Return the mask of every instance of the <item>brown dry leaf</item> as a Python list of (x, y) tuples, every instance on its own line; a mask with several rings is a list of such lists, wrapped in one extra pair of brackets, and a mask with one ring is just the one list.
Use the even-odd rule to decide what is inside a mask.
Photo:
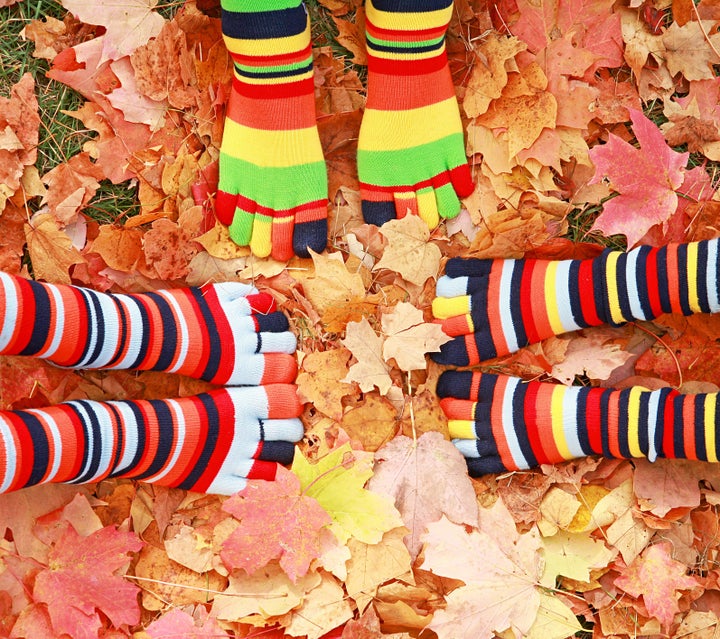
[(297, 377), (298, 392), (303, 403), (311, 403), (317, 410), (338, 421), (342, 418), (343, 412), (342, 398), (354, 394), (354, 386), (340, 381), (347, 376), (351, 354), (348, 350), (341, 348), (334, 348), (324, 352), (312, 352), (305, 355), (302, 362), (302, 367)]
[(93, 253), (98, 253), (109, 267), (116, 270), (127, 272), (131, 272), (142, 258), (143, 254), (143, 232), (138, 229), (127, 228), (108, 225), (102, 225), (99, 229), (98, 235), (93, 242), (90, 249)]
[(475, 50), (478, 60), (474, 65), (467, 87), (463, 103), (463, 107), (468, 117), (474, 118), (486, 112), (491, 102), (501, 96), (502, 92), (508, 81), (508, 71), (514, 70), (515, 66), (512, 62), (517, 54), (527, 49), (527, 45), (514, 36), (502, 36), (496, 33), (490, 33), (487, 38), (475, 44)]
[(364, 611), (367, 606), (375, 596), (379, 587), (389, 581), (399, 579), (413, 583), (414, 579), (411, 570), (412, 559), (402, 538), (410, 531), (403, 527), (399, 527), (385, 533), (382, 539), (378, 544), (370, 545), (351, 538), (348, 543), (351, 554), (351, 558), (347, 565), (347, 578), (345, 582), (348, 594), (356, 603), (360, 612)]
[(719, 63), (718, 49), (720, 45), (720, 34), (712, 33), (714, 22), (704, 20), (702, 24), (693, 21), (681, 26), (673, 21), (661, 37), (666, 50), (664, 58), (669, 71), (673, 76), (680, 73), (689, 81), (711, 79), (715, 77), (713, 66)]
[(19, 275), (22, 267), (22, 258), (26, 241), (24, 227), (27, 217), (27, 212), (9, 201), (0, 214), (0, 227), (3, 231), (0, 235), (0, 270), (7, 273)]
[(67, 33), (67, 27), (66, 23), (51, 16), (47, 16), (44, 20), (34, 20), (24, 27), (20, 34), (23, 39), (28, 39), (34, 42), (35, 46), (32, 57), (50, 60), (54, 59), (57, 54), (67, 46), (58, 47), (58, 42), (62, 42), (62, 37)]
[(385, 398), (378, 395), (374, 391), (366, 394), (362, 401), (345, 412), (340, 425), (350, 438), (361, 443), (363, 450), (374, 452), (393, 438), (398, 431), (397, 420), (397, 409)]
[(380, 228), (380, 233), (387, 238), (389, 243), (381, 259), (373, 268), (373, 273), (385, 268), (398, 273), (408, 282), (421, 286), (430, 278), (436, 279), (440, 267), (441, 251), (436, 245), (428, 241), (430, 237), (430, 232), (425, 222), (419, 216), (409, 215), (403, 218), (389, 221)]
[(382, 395), (386, 395), (392, 386), (392, 380), (389, 374), (390, 368), (385, 362), (382, 356), (382, 340), (375, 332), (367, 320), (363, 318), (360, 322), (352, 322), (347, 325), (346, 337), (342, 342), (352, 353), (357, 362), (351, 366), (349, 371), (343, 382), (357, 382), (363, 392), (369, 392), (376, 386)]
[(319, 586), (306, 594), (302, 606), (294, 611), (290, 622), (284, 629), (287, 634), (297, 637), (306, 635), (308, 639), (318, 639), (329, 631), (340, 626), (353, 617), (353, 611), (339, 582), (334, 577), (322, 572), (322, 580)]
[(160, 219), (153, 222), (152, 227), (143, 237), (143, 250), (148, 264), (154, 268), (160, 278), (166, 280), (183, 279), (189, 272), (189, 265), (194, 256), (199, 252), (197, 243), (189, 237), (187, 231), (176, 223), (166, 219)]
[(330, 333), (341, 333), (345, 331), (347, 324), (351, 321), (360, 321), (363, 317), (370, 318), (374, 316), (377, 309), (377, 303), (373, 301), (369, 301), (367, 297), (359, 297), (353, 299), (342, 305), (333, 306), (323, 313), (322, 318), (322, 322), (326, 331)]
[(563, 360), (552, 367), (551, 376), (566, 385), (572, 384), (577, 375), (586, 375), (593, 380), (607, 380), (615, 370), (627, 363), (634, 355), (622, 349), (620, 345), (611, 340), (618, 336), (609, 329), (600, 328), (596, 330), (588, 331), (583, 336), (576, 336), (569, 339)]
[(370, 490), (387, 495), (393, 499), (409, 532), (405, 541), (413, 557), (417, 556), (422, 546), (422, 538), (426, 533), (427, 525), (445, 516), (455, 523), (473, 526), (477, 524), (478, 508), (474, 490), (463, 457), (453, 445), (438, 433), (426, 433), (416, 440), (403, 436), (396, 437), (382, 448), (376, 455), (375, 473), (368, 485)]
[(339, 43), (351, 52), (353, 56), (350, 61), (355, 64), (363, 66), (367, 64), (367, 54), (364, 39), (361, 31), (359, 27), (356, 14), (354, 22), (334, 17), (333, 19), (338, 30), (337, 42)]
[(58, 223), (52, 215), (45, 213), (33, 217), (24, 227), (28, 249), (36, 279), (54, 283), (71, 284), (69, 271), (72, 264), (83, 264), (86, 260), (74, 246), (70, 237), (60, 229)]
[(332, 307), (343, 305), (351, 300), (365, 295), (365, 287), (361, 275), (357, 272), (352, 273), (348, 271), (340, 253), (318, 254), (311, 250), (310, 252), (315, 266), (315, 276), (304, 280), (303, 284), (307, 297), (318, 312), (323, 313)]
[(333, 201), (338, 190), (343, 187), (353, 190), (359, 190), (356, 159), (357, 153), (357, 143), (362, 115), (362, 111), (358, 109), (354, 111), (339, 113), (319, 120), (318, 127), (327, 167), (329, 184), (328, 189), (330, 200)]
[(422, 311), (407, 302), (401, 302), (396, 305), (391, 313), (383, 313), (381, 322), (386, 339), (383, 348), (383, 356), (387, 362), (393, 358), (402, 371), (423, 370), (427, 367), (425, 353), (439, 352), (441, 345), (453, 339), (445, 334), (439, 324), (425, 322)]
[(134, 51), (131, 56), (131, 62), (134, 69), (138, 89), (144, 95), (156, 101), (167, 100), (172, 107), (178, 109), (185, 109), (196, 105), (198, 90), (196, 84), (194, 59), (188, 49), (185, 32), (181, 31), (177, 21), (174, 20), (165, 24), (158, 36)]
[(48, 188), (47, 192), (41, 204), (47, 204), (49, 210), (63, 226), (74, 223), (78, 214), (92, 199), (100, 186), (100, 181), (105, 178), (104, 171), (90, 159), (89, 153), (84, 152), (76, 155), (66, 162), (58, 165), (42, 177)]

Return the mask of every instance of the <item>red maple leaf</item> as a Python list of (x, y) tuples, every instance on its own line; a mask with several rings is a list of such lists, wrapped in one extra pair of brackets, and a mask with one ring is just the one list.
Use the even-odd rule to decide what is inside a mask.
[(97, 639), (102, 624), (98, 611), (106, 615), (115, 626), (139, 623), (140, 611), (137, 599), (138, 588), (115, 573), (129, 562), (128, 553), (138, 551), (143, 544), (134, 533), (121, 532), (110, 526), (101, 529), (85, 538), (80, 535), (68, 523), (48, 555), (49, 567), (37, 575), (33, 592), (35, 602), (46, 604), (56, 636), (66, 634), (76, 639)]
[(598, 230), (607, 235), (621, 234), (626, 236), (629, 248), (633, 246), (656, 224), (665, 224), (676, 211), (678, 204), (677, 190), (683, 183), (689, 153), (676, 153), (666, 144), (662, 133), (657, 126), (639, 111), (630, 110), (634, 134), (641, 148), (637, 148), (611, 133), (607, 144), (590, 149), (590, 156), (597, 169), (591, 183), (598, 183), (607, 178), (611, 188), (619, 194), (604, 203), (604, 210), (596, 220), (592, 230)]
[(224, 543), (220, 556), (228, 568), (242, 568), (250, 574), (278, 557), (280, 565), (293, 582), (307, 573), (312, 560), (320, 555), (320, 529), (331, 523), (330, 516), (315, 499), (302, 494), (299, 480), (292, 472), (280, 468), (274, 482), (250, 482), (245, 489), (225, 502), (223, 509), (241, 521), (240, 525)]

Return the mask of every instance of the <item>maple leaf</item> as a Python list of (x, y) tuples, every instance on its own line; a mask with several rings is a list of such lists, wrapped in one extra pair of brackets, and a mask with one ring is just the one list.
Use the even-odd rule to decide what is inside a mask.
[(673, 547), (669, 542), (660, 542), (649, 547), (629, 566), (614, 581), (615, 585), (634, 597), (642, 597), (649, 614), (657, 618), (665, 628), (669, 628), (673, 621), (675, 613), (679, 612), (678, 601), (680, 595), (678, 591), (696, 588), (700, 585), (694, 578), (686, 574), (688, 569), (686, 565), (672, 558)]
[(43, 176), (43, 182), (48, 186), (48, 190), (41, 204), (47, 204), (49, 210), (63, 226), (74, 222), (80, 210), (88, 204), (100, 186), (99, 181), (105, 178), (104, 172), (95, 164), (91, 161), (88, 153), (83, 152), (76, 155), (66, 162), (58, 165)]
[(222, 509), (240, 520), (240, 525), (223, 544), (220, 557), (228, 568), (241, 568), (251, 574), (278, 557), (280, 565), (293, 582), (307, 574), (312, 560), (320, 556), (319, 531), (331, 523), (330, 516), (316, 500), (301, 490), (300, 482), (294, 474), (281, 467), (274, 482), (249, 482), (247, 487), (227, 500)]
[(439, 324), (425, 322), (422, 311), (407, 302), (400, 302), (393, 308), (392, 312), (383, 314), (381, 320), (382, 329), (386, 337), (383, 347), (383, 356), (386, 361), (394, 358), (400, 370), (407, 371), (426, 369), (427, 365), (424, 353), (433, 352), (439, 352), (441, 345), (452, 339), (443, 332)]
[(387, 394), (392, 385), (392, 380), (389, 374), (390, 368), (384, 360), (382, 355), (383, 341), (374, 331), (365, 317), (361, 321), (348, 323), (346, 331), (346, 337), (341, 343), (351, 351), (357, 362), (351, 366), (346, 377), (341, 381), (350, 383), (354, 381), (358, 383), (362, 392), (370, 392), (376, 385), (382, 395)]
[(303, 604), (293, 612), (290, 622), (285, 628), (286, 634), (295, 637), (305, 636), (309, 639), (319, 639), (327, 636), (328, 631), (340, 626), (353, 617), (353, 610), (340, 583), (330, 575), (322, 572), (322, 580), (319, 586), (310, 591), (303, 599)]
[(318, 312), (322, 313), (333, 307), (342, 305), (357, 297), (363, 297), (366, 292), (362, 277), (358, 272), (351, 273), (345, 264), (340, 253), (319, 254), (309, 250), (316, 270), (313, 278), (304, 279), (303, 284), (306, 295)]
[(154, 221), (151, 229), (145, 233), (143, 240), (143, 248), (148, 264), (154, 268), (160, 278), (166, 280), (182, 279), (188, 274), (190, 261), (198, 252), (197, 244), (191, 239), (187, 230), (175, 222), (165, 218)]
[(581, 582), (589, 582), (591, 578), (591, 570), (605, 568), (615, 555), (601, 540), (596, 540), (586, 534), (561, 531), (554, 535), (543, 539), (544, 553), (544, 567), (540, 584), (548, 588), (554, 588), (559, 575)]
[(213, 637), (219, 639), (228, 636), (213, 618), (206, 613), (202, 607), (197, 607), (197, 619), (181, 609), (173, 609), (151, 623), (145, 630), (148, 636), (153, 639), (165, 639), (169, 637), (182, 637), (186, 639), (204, 639), (208, 637)]
[(114, 60), (130, 55), (133, 51), (160, 33), (165, 22), (161, 15), (154, 11), (159, 0), (124, 0), (120, 3), (109, 0), (61, 0), (63, 6), (82, 22), (104, 26), (106, 31), (103, 41), (103, 53), (101, 61), (109, 59)]
[(387, 238), (389, 244), (386, 248), (380, 261), (373, 267), (373, 272), (385, 268), (396, 272), (409, 282), (421, 286), (430, 278), (436, 278), (440, 267), (441, 251), (436, 245), (428, 241), (430, 237), (430, 232), (426, 224), (419, 216), (408, 215), (401, 219), (390, 220), (379, 229), (381, 234)]
[(712, 79), (717, 76), (712, 68), (720, 62), (717, 48), (720, 44), (720, 34), (712, 32), (715, 22), (706, 20), (701, 23), (693, 21), (681, 26), (673, 21), (661, 37), (666, 49), (664, 58), (670, 74), (674, 76), (680, 73), (689, 81), (706, 80)]
[(349, 444), (344, 444), (312, 464), (301, 454), (296, 454), (292, 467), (293, 472), (300, 478), (303, 493), (316, 499), (337, 524), (333, 529), (339, 539), (345, 542), (351, 537), (368, 544), (377, 544), (381, 539), (385, 532), (403, 525), (402, 519), (390, 500), (385, 496), (365, 489), (364, 486), (373, 473), (370, 466), (372, 454), (352, 450)]
[(639, 111), (630, 110), (634, 133), (641, 147), (637, 149), (612, 133), (605, 145), (593, 147), (590, 151), (591, 158), (596, 167), (596, 173), (590, 183), (598, 183), (605, 179), (609, 180), (611, 188), (620, 194), (604, 203), (602, 212), (595, 221), (592, 230), (598, 230), (606, 235), (621, 234), (627, 236), (628, 246), (633, 247), (655, 224), (665, 224), (676, 210), (678, 203), (677, 189), (682, 185), (689, 153), (678, 153), (668, 147), (659, 128)]
[(45, 603), (56, 635), (66, 634), (77, 639), (97, 639), (101, 623), (98, 611), (106, 615), (116, 627), (126, 624), (137, 624), (140, 618), (140, 611), (137, 600), (139, 588), (115, 573), (129, 562), (128, 553), (139, 551), (143, 544), (135, 533), (119, 531), (109, 525), (86, 537), (81, 537), (71, 525), (67, 525), (48, 555), (49, 567), (37, 575), (33, 592), (34, 601)]
[(492, 639), (496, 634), (511, 628), (522, 636), (526, 635), (536, 619), (540, 602), (539, 592), (535, 585), (540, 577), (541, 563), (537, 558), (541, 544), (536, 528), (523, 535), (517, 533), (514, 522), (499, 499), (489, 511), (498, 510), (491, 517), (500, 519), (503, 523), (497, 530), (473, 530), (468, 532), (465, 527), (453, 523), (443, 516), (440, 521), (429, 524), (425, 539), (424, 560), (421, 567), (438, 575), (463, 581), (466, 585), (456, 589), (446, 597), (447, 607), (436, 612), (429, 626), (442, 639), (454, 639), (458, 637), (474, 637), (478, 639)]
[(368, 485), (371, 490), (387, 495), (392, 498), (410, 532), (406, 538), (406, 543), (413, 557), (417, 556), (422, 546), (422, 538), (429, 523), (438, 521), (443, 515), (456, 524), (476, 525), (478, 509), (474, 488), (467, 474), (467, 465), (456, 447), (435, 431), (422, 434), (416, 441), (406, 436), (397, 436), (376, 453), (375, 473)]
[(72, 265), (85, 263), (85, 259), (73, 245), (72, 239), (65, 232), (61, 231), (57, 222), (48, 212), (34, 216), (24, 227), (28, 248), (36, 279), (56, 283), (71, 284), (69, 270)]
[(343, 413), (342, 398), (353, 394), (353, 386), (338, 380), (347, 375), (350, 353), (344, 348), (334, 348), (324, 352), (315, 352), (309, 353), (303, 358), (302, 369), (299, 373), (296, 381), (302, 401), (306, 403), (311, 403), (317, 410), (334, 419), (338, 420), (342, 419)]

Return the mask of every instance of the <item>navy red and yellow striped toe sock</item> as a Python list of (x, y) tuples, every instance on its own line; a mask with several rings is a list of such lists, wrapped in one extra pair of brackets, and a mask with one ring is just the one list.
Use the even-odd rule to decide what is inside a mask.
[(233, 282), (136, 294), (101, 293), (75, 286), (45, 284), (0, 272), (0, 354), (33, 356), (43, 358), (63, 367), (151, 370), (176, 373), (223, 385), (250, 385), (294, 382), (296, 374), (296, 337), (290, 332), (287, 318), (276, 310), (274, 298), (245, 284)]
[(327, 172), (316, 123), (310, 26), (306, 10), (301, 0), (222, 0), (222, 25), (225, 42), (234, 62), (234, 81), (228, 106), (220, 155), (220, 179), (215, 211), (219, 220), (229, 226), (230, 237), (238, 244), (249, 247), (259, 257), (269, 256), (284, 261), (296, 254), (307, 257), (310, 249), (320, 253), (326, 246), (328, 189)]
[(66, 402), (49, 408), (17, 411), (0, 411), (0, 492), (7, 492), (42, 483), (86, 483), (108, 478), (131, 478), (160, 485), (216, 494), (232, 494), (242, 489), (250, 478), (274, 479), (278, 464), (292, 463), (295, 443), (303, 437), (303, 426), (299, 419), (301, 408), (294, 384), (277, 384), (257, 387), (231, 387), (180, 399), (99, 402), (87, 400)]
[(410, 214), (417, 214), (433, 229), (442, 218), (454, 218), (461, 209), (459, 198), (469, 196), (474, 188), (465, 152), (462, 124), (445, 48), (445, 36), (452, 14), (453, 0), (366, 0), (366, 27), (368, 58), (368, 95), (358, 142), (358, 171), (361, 184), (362, 210), (366, 222), (377, 225)]
[(670, 245), (660, 248), (644, 246), (627, 252), (607, 250), (595, 259), (554, 261), (530, 259), (505, 260), (453, 259), (448, 261), (445, 275), (438, 280), (433, 308), (434, 317), (442, 323), (443, 331), (454, 338), (431, 357), (439, 363), (460, 366), (471, 365), (511, 353), (525, 346), (562, 333), (604, 324), (616, 325), (635, 320), (651, 320), (664, 313), (712, 313), (720, 311), (720, 254), (717, 239)]
[(518, 378), (472, 371), (447, 371), (441, 375), (437, 387), (443, 409), (449, 421), (449, 431), (457, 448), (464, 454), (472, 476), (533, 468), (543, 464), (553, 464), (590, 455), (598, 455), (610, 458), (677, 458), (717, 462), (720, 456), (720, 413), (717, 393), (686, 395), (669, 388), (651, 391), (637, 387), (622, 390), (579, 387), (534, 381), (526, 382)]

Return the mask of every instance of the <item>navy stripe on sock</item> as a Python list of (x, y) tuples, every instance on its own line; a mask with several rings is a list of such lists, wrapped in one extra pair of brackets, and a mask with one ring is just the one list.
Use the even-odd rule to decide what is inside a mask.
[[(581, 295), (570, 295), (570, 300), (571, 313), (575, 322), (578, 326), (585, 327), (589, 325), (583, 315), (582, 310)], [(570, 289), (581, 290), (579, 285), (580, 277), (580, 272), (581, 260), (571, 260), (568, 271), (568, 280)]]
[(372, 5), (378, 10), (387, 12), (404, 13), (414, 13), (434, 11), (444, 9), (451, 5), (453, 0), (415, 0), (411, 1), (405, 0), (372, 0)]
[(128, 367), (130, 369), (137, 369), (146, 357), (150, 344), (150, 321), (147, 310), (143, 304), (138, 298), (132, 297), (128, 297), (128, 303), (132, 303), (136, 304), (140, 314), (142, 328), (140, 349), (136, 358)]
[(707, 286), (708, 262), (709, 257), (708, 252), (708, 241), (702, 241), (698, 243), (697, 257), (698, 261), (697, 285), (698, 301), (700, 308), (703, 313), (710, 313), (711, 311), (708, 302), (708, 290)]
[(624, 389), (620, 392), (618, 404), (618, 447), (620, 452), (620, 456), (627, 459), (632, 457), (629, 446), (629, 399), (630, 389)]
[(298, 35), (306, 29), (308, 20), (306, 10), (301, 2), (295, 7), (268, 11), (246, 12), (237, 12), (222, 10), (222, 31), (226, 36), (237, 39), (255, 40), (264, 39), (275, 39)]
[(585, 455), (594, 455), (595, 453), (592, 448), (590, 442), (587, 421), (587, 401), (589, 392), (589, 388), (580, 388), (578, 394), (576, 416), (576, 424), (578, 439), (582, 450)]
[(512, 293), (510, 297), (511, 304), (510, 308), (511, 320), (515, 334), (517, 343), (520, 348), (528, 345), (529, 341), (525, 328), (522, 316), (522, 311), (520, 293), (524, 270), (526, 264), (525, 260), (515, 260), (510, 285)]
[(512, 400), (512, 418), (513, 422), (510, 426), (514, 429), (521, 451), (528, 467), (533, 468), (539, 465), (536, 457), (532, 449), (525, 424), (525, 403), (528, 385), (524, 383), (519, 383), (516, 387)]
[(35, 305), (35, 314), (32, 333), (29, 342), (18, 355), (33, 355), (39, 352), (45, 344), (49, 336), (51, 319), (51, 308), (48, 291), (45, 285), (29, 280), (26, 283), (30, 286)]
[(119, 320), (119, 338), (116, 352), (106, 366), (110, 367), (114, 365), (118, 362), (124, 351), (124, 347), (128, 338), (128, 319), (124, 307), (116, 296), (111, 293), (108, 295), (115, 305), (117, 309)]
[(163, 371), (169, 368), (174, 358), (177, 349), (178, 339), (178, 328), (171, 308), (166, 299), (160, 295), (154, 292), (147, 292), (147, 297), (153, 301), (158, 307), (162, 323), (162, 335), (161, 348), (157, 362), (152, 366), (153, 370), (159, 370)]
[(651, 416), (649, 414), (649, 402), (651, 394), (647, 392), (641, 392), (639, 399), (638, 428), (638, 433), (639, 447), (642, 453), (647, 457), (650, 449), (649, 442), (649, 428)]
[(673, 421), (672, 425), (673, 429), (673, 444), (674, 448), (672, 456), (674, 458), (686, 458), (684, 442), (683, 413), (683, 395), (678, 395), (673, 398)]
[(672, 310), (669, 292), (669, 286), (667, 266), (667, 247), (662, 247), (656, 252), (657, 268), (657, 283), (661, 307), (664, 313), (670, 313)]
[(102, 441), (102, 432), (99, 421), (94, 411), (86, 400), (77, 400), (76, 404), (83, 407), (84, 411), (82, 412), (74, 406), (71, 407), (76, 413), (83, 425), (85, 432), (85, 447), (81, 469), (87, 469), (70, 483), (87, 483), (97, 472), (99, 467), (103, 449), (103, 445), (107, 445), (107, 442)]
[(174, 433), (175, 429), (172, 412), (166, 402), (159, 400), (150, 400), (150, 404), (158, 421), (160, 433), (157, 449), (154, 457), (147, 469), (143, 472), (133, 476), (135, 479), (142, 480), (157, 474), (164, 466), (170, 458), (173, 443), (175, 439)]
[(137, 427), (137, 435), (138, 439), (137, 446), (133, 459), (129, 462), (127, 466), (121, 468), (117, 468), (108, 476), (113, 477), (127, 475), (131, 477), (134, 476), (132, 472), (138, 465), (145, 451), (147, 438), (146, 433), (146, 425), (144, 415), (136, 403), (131, 401), (123, 401), (122, 403), (128, 407), (133, 414)]
[(628, 279), (627, 264), (627, 253), (622, 252), (616, 264), (617, 279), (617, 286), (620, 310), (623, 317), (627, 321), (633, 319), (633, 316), (630, 305), (627, 280)]
[(206, 470), (218, 440), (219, 434), (220, 417), (215, 403), (209, 394), (204, 393), (197, 396), (198, 400), (202, 403), (205, 413), (205, 418), (203, 421), (207, 427), (207, 437), (205, 441), (200, 455), (195, 465), (188, 474), (178, 485), (179, 488), (190, 490), (196, 485)]
[(682, 312), (685, 316), (692, 314), (689, 302), (688, 269), (687, 248), (687, 244), (679, 244), (677, 250), (677, 262), (680, 305)]
[(195, 287), (190, 289), (192, 296), (196, 302), (203, 319), (204, 324), (207, 329), (206, 333), (208, 337), (209, 344), (208, 351), (208, 359), (205, 369), (200, 377), (207, 381), (212, 379), (216, 376), (220, 366), (220, 361), (223, 348), (220, 339), (215, 318), (200, 288)]
[(609, 458), (613, 457), (610, 451), (609, 442), (609, 407), (610, 391), (604, 391), (600, 397), (600, 422), (601, 434), (602, 456)]
[[(705, 394), (696, 394), (690, 401), (694, 401), (694, 421), (695, 447), (698, 460), (708, 461), (707, 446), (705, 435), (705, 426), (704, 422), (705, 414)], [(685, 428), (689, 427), (686, 423)]]
[(593, 294), (598, 318), (604, 323), (616, 325), (612, 320), (609, 310), (607, 281), (606, 274), (606, 264), (608, 256), (611, 250), (607, 248), (602, 254), (592, 261)]
[(18, 414), (28, 432), (33, 445), (33, 463), (31, 473), (25, 485), (30, 486), (38, 484), (46, 474), (49, 468), (49, 443), (47, 433), (39, 419), (31, 413), (24, 411)]

